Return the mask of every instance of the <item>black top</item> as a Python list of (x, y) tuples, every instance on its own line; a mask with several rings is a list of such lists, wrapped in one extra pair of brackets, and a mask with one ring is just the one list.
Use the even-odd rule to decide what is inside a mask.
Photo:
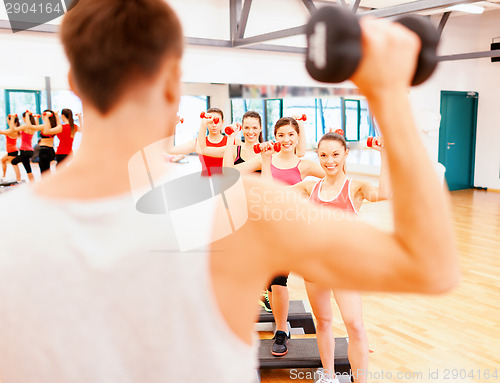
[[(234, 161), (234, 165), (240, 164), (245, 162), (246, 161), (241, 158), (241, 150), (242, 146), (240, 145), (238, 145), (237, 148), (237, 155), (235, 160)], [(261, 170), (257, 170), (254, 172), (258, 173), (261, 173)]]

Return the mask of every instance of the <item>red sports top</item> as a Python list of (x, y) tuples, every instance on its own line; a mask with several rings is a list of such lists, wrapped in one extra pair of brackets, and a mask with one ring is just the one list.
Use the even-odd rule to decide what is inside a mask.
[[(218, 174), (222, 173), (223, 159), (222, 157), (212, 157), (199, 154), (199, 158), (202, 165), (202, 176), (209, 176), (213, 174)], [(224, 136), (222, 140), (218, 143), (213, 143), (209, 141), (207, 135), (206, 140), (206, 145), (210, 147), (224, 147), (227, 143), (227, 136)]]
[(294, 185), (302, 181), (301, 173), (299, 169), (300, 159), (298, 164), (293, 168), (286, 169), (282, 169), (278, 168), (273, 165), (271, 159), (271, 172), (273, 179), (278, 180), (288, 185)]
[(6, 136), (6, 147), (7, 153), (11, 153), (16, 152), (18, 151), (17, 144), (17, 138), (11, 138), (8, 136)]
[(338, 195), (334, 198), (330, 200), (325, 200), (320, 197), (321, 187), (323, 183), (324, 179), (318, 181), (315, 185), (311, 194), (309, 198), (310, 201), (326, 206), (343, 210), (358, 214), (350, 197), (350, 192), (349, 194), (351, 180), (347, 179), (347, 177), (342, 188)]
[[(74, 137), (71, 137), (71, 126), (68, 124), (64, 124), (62, 127), (62, 132), (58, 134), (57, 135), (58, 138), (60, 142), (59, 143), (56, 154), (59, 155), (67, 155), (71, 154), (73, 145)], [(75, 132), (78, 131), (78, 127), (75, 123)]]
[(21, 145), (20, 150), (25, 151), (33, 151), (32, 142), (32, 140), (33, 134), (27, 134), (25, 131), (21, 132), (22, 141)]

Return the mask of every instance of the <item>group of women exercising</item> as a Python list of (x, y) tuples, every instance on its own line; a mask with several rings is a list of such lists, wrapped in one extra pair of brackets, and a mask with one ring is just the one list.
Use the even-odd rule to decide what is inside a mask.
[[(301, 158), (305, 153), (305, 136), (304, 121), (298, 117), (284, 117), (275, 122), (274, 135), (278, 146), (271, 142), (263, 142), (261, 117), (256, 111), (249, 111), (244, 114), (241, 125), (236, 124), (225, 130), (228, 135), (222, 135), (223, 112), (216, 108), (210, 108), (201, 120), (198, 138), (185, 144), (168, 148), (169, 153), (180, 154), (196, 151), (202, 164), (203, 174), (208, 175), (221, 172), (224, 167), (234, 167), (243, 174), (260, 173), (264, 177), (289, 185), (305, 198), (326, 208), (339, 209), (347, 214), (357, 215), (364, 200), (374, 202), (389, 198), (390, 190), (382, 138), (373, 139), (372, 148), (381, 152), (382, 162), (379, 186), (375, 186), (368, 182), (349, 179), (346, 174), (346, 159), (349, 153), (344, 136), (339, 131), (326, 133), (318, 142), (317, 149), (319, 163)], [(332, 331), (333, 315), (330, 302), (331, 289), (306, 280), (305, 284), (308, 296), (317, 324), (317, 339), (321, 360), (324, 368), (320, 382), (324, 383), (335, 382), (334, 361), (335, 340)], [(358, 292), (334, 290), (334, 295), (349, 336), (348, 355), (353, 372), (367, 370), (369, 352), (367, 335), (363, 325), (361, 296)], [(287, 343), (290, 335), (287, 331), (287, 321), (289, 305), (289, 297), (287, 285), (288, 275), (274, 277), (267, 289), (267, 295), (276, 323), (275, 341), (270, 352), (275, 356), (283, 356), (288, 352)], [(356, 377), (354, 373), (355, 382), (366, 382), (366, 376)], [(237, 139), (240, 129), (245, 141)], [(320, 179), (306, 180), (309, 175)]]
[[(8, 114), (7, 119), (8, 129), (0, 131), (6, 138), (6, 149), (7, 153), (1, 160), (4, 179), (6, 177), (7, 167), (9, 163), (13, 166), (16, 176), (17, 182), (21, 182), (21, 173), (18, 165), (22, 163), (30, 181), (34, 181), (31, 164), (31, 161), (34, 153), (33, 142), (33, 136), (38, 132), (40, 133), (38, 143), (39, 149), (38, 160), (41, 174), (50, 169), (50, 164), (55, 159), (58, 165), (68, 157), (72, 152), (74, 138), (77, 131), (81, 130), (82, 124), (82, 114), (77, 114), (80, 126), (75, 124), (72, 110), (68, 109), (63, 109), (60, 116), (56, 112), (46, 109), (41, 116), (34, 115), (28, 110), (22, 114), (22, 125), (17, 115)], [(54, 149), (54, 137), (59, 138), (59, 144), (56, 152)], [(17, 141), (21, 137), (21, 144), (19, 148)], [(42, 118), (42, 124), (39, 123)]]

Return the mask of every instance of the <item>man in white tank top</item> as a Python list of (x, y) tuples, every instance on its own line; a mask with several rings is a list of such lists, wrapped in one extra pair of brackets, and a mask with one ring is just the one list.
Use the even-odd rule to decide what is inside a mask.
[[(364, 61), (352, 79), (366, 96), (384, 134), (393, 185), (396, 232), (387, 233), (358, 222), (322, 221), (317, 207), (297, 199), (293, 192), (252, 178), (247, 180), (214, 178), (187, 189), (172, 181), (165, 188), (161, 177), (173, 178), (174, 169), (165, 168), (157, 142), (173, 135), (180, 96), (182, 33), (177, 17), (163, 0), (83, 0), (65, 16), (60, 33), (71, 67), (69, 82), (83, 102), (86, 125), (79, 151), (70, 164), (31, 188), (23, 188), (0, 195), (0, 210), (12, 229), (2, 232), (0, 259), (0, 377), (4, 383), (214, 382), (252, 382), (255, 377), (256, 360), (253, 347), (253, 325), (261, 288), (275, 275), (292, 270), (310, 280), (336, 288), (395, 291), (442, 292), (456, 285), (458, 270), (449, 214), (441, 188), (412, 121), (406, 90), (412, 76), (418, 48), (417, 37), (400, 26), (378, 21), (363, 21), (363, 30), (367, 31)], [(199, 205), (178, 207), (176, 195), (204, 191), (209, 181), (211, 191), (200, 203), (216, 195), (216, 202), (199, 215), (199, 222), (183, 219), (180, 213), (193, 214)], [(143, 184), (134, 166), (143, 157)], [(358, 264), (357, 273), (351, 273), (351, 264)], [(402, 148), (401, 142), (413, 143)]]

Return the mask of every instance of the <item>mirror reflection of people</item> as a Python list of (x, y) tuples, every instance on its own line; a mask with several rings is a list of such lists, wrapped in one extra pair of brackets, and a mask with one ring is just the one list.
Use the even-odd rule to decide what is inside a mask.
[[(205, 234), (213, 238), (211, 245), (183, 254), (178, 247), (174, 228), (169, 216), (143, 214), (136, 210), (129, 179), (129, 159), (173, 134), (179, 108), (183, 35), (178, 18), (164, 0), (80, 0), (78, 5), (64, 16), (60, 33), (70, 65), (69, 83), (84, 105), (85, 130), (79, 150), (70, 163), (32, 187), (21, 187), (0, 197), (0, 210), (13, 227), (21, 227), (37, 216), (38, 222), (27, 241), (23, 230), (15, 230), (2, 240), (0, 279), (0, 329), (0, 354), (2, 381), (11, 382), (73, 382), (254, 382), (257, 363), (253, 346), (254, 326), (261, 289), (276, 275), (292, 271), (322, 286), (338, 289), (440, 293), (450, 289), (458, 282), (458, 264), (449, 209), (443, 192), (413, 122), (407, 93), (419, 50), (419, 38), (400, 25), (385, 21), (361, 19), (364, 55), (352, 80), (366, 97), (384, 137), (393, 191), (395, 232), (385, 232), (362, 222), (321, 218), (318, 206), (297, 199), (296, 192), (253, 176), (242, 180), (245, 191), (230, 203), (235, 213), (248, 213), (248, 220), (239, 230), (216, 241), (214, 231), (227, 222), (227, 214), (214, 214), (208, 221)], [(148, 156), (148, 163), (169, 168), (161, 149)], [(288, 216), (275, 219), (265, 215), (269, 212), (286, 212)], [(227, 212), (222, 201), (215, 212)], [(180, 188), (177, 193), (198, 192)]]

